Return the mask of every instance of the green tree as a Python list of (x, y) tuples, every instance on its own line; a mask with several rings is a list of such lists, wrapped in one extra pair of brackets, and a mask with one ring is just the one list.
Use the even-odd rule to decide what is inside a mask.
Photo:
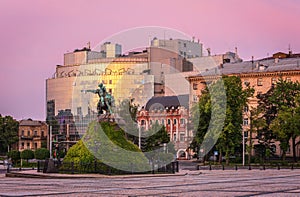
[(64, 156), (64, 161), (67, 162), (77, 162), (75, 163), (82, 162), (86, 163), (90, 162), (93, 162), (95, 158), (93, 154), (87, 149), (82, 140), (79, 140), (78, 142), (69, 149), (65, 157)]
[(0, 113), (0, 152), (9, 152), (10, 150), (11, 145), (15, 144), (18, 140), (18, 129), (19, 125), (18, 121), (15, 120), (10, 116), (1, 117), (3, 116)]
[(157, 123), (154, 123), (148, 131), (146, 131), (145, 143), (142, 149), (148, 159), (153, 162), (154, 161), (159, 161), (164, 163), (165, 164), (171, 162), (174, 158), (175, 152), (174, 144), (170, 141), (170, 137), (167, 132), (165, 127), (164, 126)]
[(226, 116), (223, 129), (216, 146), (220, 151), (220, 153), (225, 152), (226, 164), (229, 164), (229, 156), (234, 153), (236, 148), (240, 147), (242, 139), (242, 126), (243, 118), (242, 113), (243, 107), (248, 103), (248, 98), (252, 96), (254, 91), (253, 88), (248, 87), (245, 89), (243, 89), (241, 80), (239, 77), (233, 76), (230, 77), (226, 76), (222, 78), (226, 92)]
[(138, 105), (134, 104), (134, 99), (126, 99), (122, 101), (118, 107), (118, 115), (120, 116), (121, 124), (121, 125), (125, 132), (125, 138), (133, 142), (134, 144), (138, 145), (139, 141), (139, 130), (137, 124), (137, 117)]
[(12, 158), (11, 159), (13, 163), (17, 163), (18, 160), (20, 160), (20, 152), (16, 150), (13, 150), (7, 153), (8, 158)]
[(250, 111), (250, 126), (248, 140), (249, 138), (248, 156), (248, 164), (252, 163), (251, 162), (252, 152), (253, 147), (253, 143), (252, 134), (255, 133), (261, 133), (261, 130), (267, 126), (266, 123), (266, 122), (263, 116), (262, 110), (259, 108), (252, 108)]
[(27, 164), (29, 159), (33, 159), (34, 157), (34, 152), (32, 150), (28, 149), (24, 150), (20, 153), (20, 155), (21, 159), (25, 159), (27, 162)]
[[(206, 89), (202, 91), (202, 93), (198, 103), (192, 107), (192, 121), (194, 125), (194, 129), (196, 132), (191, 144), (190, 143), (190, 148), (199, 155), (200, 148), (202, 143), (203, 143), (204, 138), (209, 126), (209, 124), (211, 117), (211, 106), (210, 95), (208, 91), (208, 88), (204, 88)], [(206, 158), (205, 156), (202, 161), (205, 162)]]
[[(152, 125), (152, 127), (147, 131), (147, 136), (149, 136), (150, 137), (146, 137), (145, 144), (143, 151), (149, 152), (160, 148), (164, 146), (163, 145), (168, 143), (170, 142), (170, 138), (164, 126), (163, 126), (156, 123)], [(172, 149), (169, 150), (172, 152)]]
[(50, 156), (50, 151), (48, 149), (44, 148), (41, 148), (37, 149), (34, 153), (35, 159), (43, 160), (49, 158)]
[(263, 133), (269, 141), (273, 138), (278, 140), (283, 151), (282, 159), (285, 159), (285, 153), (287, 149), (290, 145), (289, 143), (289, 139), (293, 140), (292, 141), (292, 148), (294, 161), (296, 161), (296, 139), (299, 135), (299, 128), (295, 119), (298, 117), (297, 112), (299, 109), (298, 95), (300, 94), (300, 84), (297, 82), (288, 81), (280, 79), (279, 80), (276, 85), (271, 88), (267, 93), (261, 96), (259, 108), (264, 109), (264, 115), (267, 125)]
[[(220, 153), (220, 162), (222, 157), (222, 153), (225, 152), (226, 164), (229, 164), (229, 156), (234, 153), (235, 149), (241, 145), (242, 137), (242, 108), (246, 105), (248, 98), (252, 96), (254, 91), (253, 89), (249, 87), (243, 90), (242, 84), (240, 78), (235, 76), (227, 77), (229, 76), (225, 76), (211, 83), (206, 90), (204, 90), (197, 106), (198, 108), (194, 109), (194, 118), (199, 119), (194, 121), (196, 128), (196, 133), (192, 145), (194, 149), (198, 148), (197, 152), (201, 143), (213, 143), (215, 138), (219, 136), (216, 146)], [(221, 133), (217, 132), (212, 132), (212, 136), (207, 135), (208, 128), (212, 125), (220, 125), (220, 120), (224, 120), (220, 112), (226, 108), (225, 113), (225, 120), (223, 128), (216, 127), (216, 129), (221, 130)], [(225, 98), (227, 102), (222, 102)], [(210, 116), (214, 113), (214, 117)]]

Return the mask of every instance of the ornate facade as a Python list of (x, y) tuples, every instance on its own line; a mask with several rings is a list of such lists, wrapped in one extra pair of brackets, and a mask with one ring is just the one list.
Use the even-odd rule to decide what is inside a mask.
[(19, 123), (19, 129), (18, 133), (19, 139), (18, 146), (18, 150), (21, 151), (26, 150), (24, 149), (29, 149), (34, 151), (40, 148), (47, 148), (48, 126), (45, 122), (36, 120), (28, 119), (26, 120), (21, 120)]
[(166, 129), (170, 138), (170, 141), (174, 143), (175, 149), (177, 152), (176, 157), (180, 159), (190, 159), (190, 153), (188, 148), (192, 140), (193, 136), (192, 130), (189, 129), (189, 120), (188, 99), (188, 95), (180, 95), (178, 96), (154, 97), (148, 101), (145, 107), (140, 110), (137, 115), (138, 124), (141, 129), (141, 132), (146, 132), (152, 125), (156, 123), (164, 126)]

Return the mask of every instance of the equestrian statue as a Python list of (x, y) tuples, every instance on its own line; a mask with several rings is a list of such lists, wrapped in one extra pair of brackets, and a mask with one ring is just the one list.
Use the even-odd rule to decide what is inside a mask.
[(107, 92), (105, 87), (103, 83), (100, 83), (98, 86), (99, 88), (95, 90), (81, 90), (84, 91), (86, 94), (86, 92), (90, 92), (98, 95), (99, 96), (99, 100), (97, 106), (98, 118), (100, 119), (105, 113), (104, 118), (109, 119), (112, 114), (112, 107), (114, 104), (114, 99), (112, 95), (108, 92)]

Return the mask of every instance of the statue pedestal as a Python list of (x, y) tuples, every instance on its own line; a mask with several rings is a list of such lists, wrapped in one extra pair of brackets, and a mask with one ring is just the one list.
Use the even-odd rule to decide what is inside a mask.
[(114, 122), (114, 116), (111, 114), (100, 114), (102, 115), (98, 115), (98, 122)]
[(53, 159), (48, 159), (47, 161), (46, 159), (45, 167), (43, 172), (46, 173), (58, 173), (58, 168), (56, 167)]

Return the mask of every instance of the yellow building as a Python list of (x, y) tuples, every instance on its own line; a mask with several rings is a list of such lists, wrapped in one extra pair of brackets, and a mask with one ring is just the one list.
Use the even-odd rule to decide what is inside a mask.
[[(249, 131), (251, 122), (250, 121), (250, 109), (257, 107), (258, 103), (257, 95), (266, 93), (273, 85), (275, 85), (279, 78), (284, 80), (296, 82), (296, 81), (300, 82), (300, 54), (293, 54), (277, 53), (270, 57), (259, 60), (248, 61), (235, 63), (231, 63), (219, 64), (217, 67), (207, 71), (194, 76), (188, 77), (190, 84), (190, 97), (189, 101), (191, 105), (198, 102), (198, 101), (201, 96), (201, 92), (206, 86), (206, 84), (219, 78), (223, 75), (232, 76), (236, 76), (240, 77), (244, 88), (248, 86), (253, 87), (255, 91), (254, 96), (249, 99), (248, 106), (244, 108), (243, 123), (243, 129), (246, 133)], [(279, 143), (274, 141), (273, 151), (278, 155), (281, 155), (282, 152), (280, 148)], [(255, 133), (253, 133), (252, 137), (254, 140), (254, 144), (258, 144)], [(297, 156), (300, 156), (300, 145), (298, 145), (296, 152)], [(287, 153), (287, 156), (292, 156), (292, 149), (291, 147)]]
[(26, 149), (29, 149), (34, 151), (40, 148), (47, 148), (48, 127), (48, 126), (45, 122), (36, 120), (28, 119), (27, 120), (23, 120), (19, 121), (19, 126), (18, 137), (19, 135), (18, 150), (22, 151)]

